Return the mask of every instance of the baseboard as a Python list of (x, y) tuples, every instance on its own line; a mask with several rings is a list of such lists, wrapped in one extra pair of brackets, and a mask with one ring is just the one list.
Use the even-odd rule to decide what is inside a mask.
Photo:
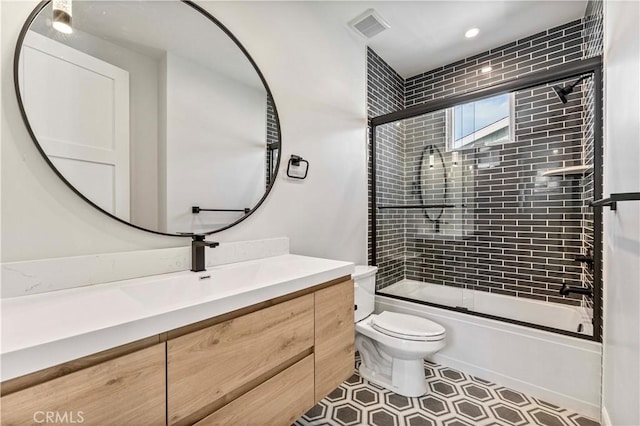
[(601, 411), (599, 406), (568, 396), (534, 384), (517, 379), (492, 370), (487, 369), (438, 353), (429, 358), (439, 364), (463, 371), (466, 373), (488, 380), (513, 389), (529, 395), (574, 411), (591, 418), (598, 419), (601, 415)]
[(613, 426), (607, 410), (603, 405), (601, 415), (601, 425), (604, 426)]

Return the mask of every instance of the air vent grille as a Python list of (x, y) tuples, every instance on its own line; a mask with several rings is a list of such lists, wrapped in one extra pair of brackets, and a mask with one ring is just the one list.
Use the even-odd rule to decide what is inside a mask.
[(369, 9), (348, 23), (353, 27), (358, 33), (366, 38), (371, 38), (390, 27), (390, 25), (383, 19), (380, 16), (374, 9)]

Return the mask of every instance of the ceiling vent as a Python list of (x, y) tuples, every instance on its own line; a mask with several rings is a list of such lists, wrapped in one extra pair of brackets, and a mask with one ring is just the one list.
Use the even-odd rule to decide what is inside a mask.
[(348, 23), (349, 25), (355, 29), (359, 34), (368, 39), (391, 27), (374, 9), (369, 9)]

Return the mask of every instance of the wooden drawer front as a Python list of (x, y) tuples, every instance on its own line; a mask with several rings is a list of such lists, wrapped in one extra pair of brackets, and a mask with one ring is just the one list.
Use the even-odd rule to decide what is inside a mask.
[(201, 418), (228, 402), (227, 394), (260, 378), (275, 368), (313, 346), (314, 322), (313, 312), (314, 304), (313, 293), (294, 299), (168, 341), (168, 423), (188, 423)]
[(284, 425), (290, 425), (310, 408), (314, 405), (314, 366), (313, 355), (309, 355), (297, 363), (215, 412), (196, 424), (197, 426), (212, 425), (268, 425), (273, 426)]
[(353, 281), (349, 280), (315, 292), (315, 398), (317, 402), (331, 392), (354, 373), (354, 335), (355, 331), (354, 322), (354, 292)]
[(165, 403), (165, 344), (159, 344), (154, 346), (114, 359), (2, 397), (2, 425), (29, 425), (43, 423), (101, 425), (122, 425), (129, 424), (164, 425), (166, 416)]

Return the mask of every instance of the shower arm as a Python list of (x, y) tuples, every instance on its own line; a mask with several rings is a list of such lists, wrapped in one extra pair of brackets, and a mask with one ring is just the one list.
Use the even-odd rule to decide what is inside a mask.
[(590, 75), (584, 75), (581, 77), (575, 82), (568, 87), (572, 90), (581, 82), (586, 79), (590, 77)]

